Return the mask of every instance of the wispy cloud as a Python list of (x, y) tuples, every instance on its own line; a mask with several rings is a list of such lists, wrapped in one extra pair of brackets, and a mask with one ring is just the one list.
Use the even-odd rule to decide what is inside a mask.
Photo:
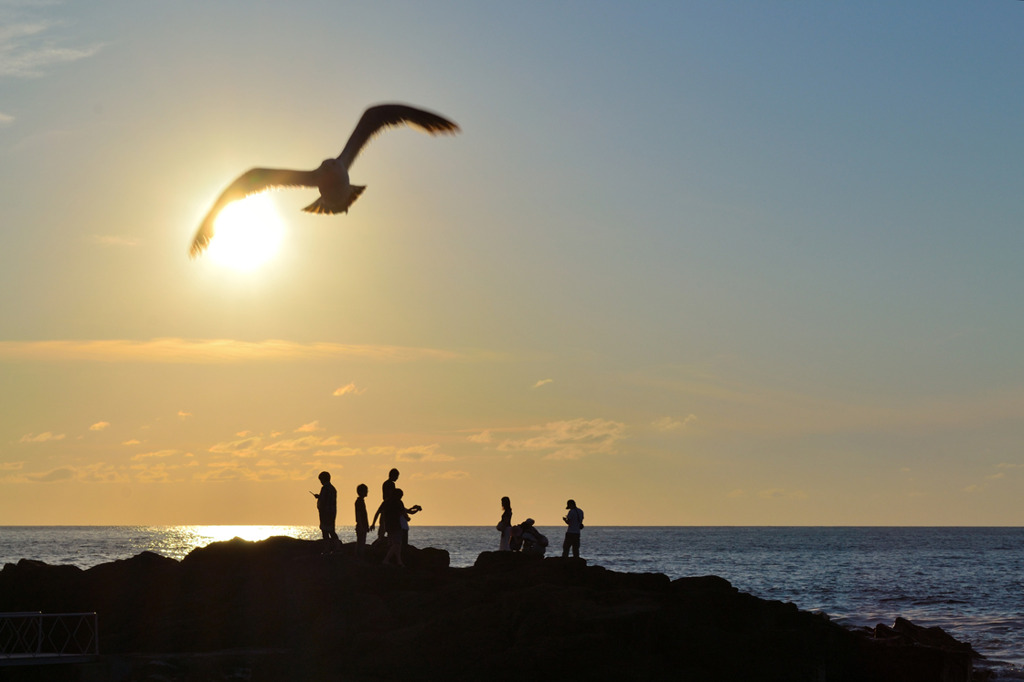
[(48, 483), (69, 480), (75, 478), (76, 474), (73, 469), (66, 467), (62, 467), (45, 473), (33, 474), (29, 474), (25, 476), (26, 480), (34, 482), (44, 483)]
[(89, 428), (90, 431), (102, 431), (109, 427), (110, 423), (105, 421), (101, 421), (91, 425)]
[(207, 482), (234, 481), (248, 481), (257, 482), (295, 480), (305, 479), (309, 472), (285, 469), (271, 465), (266, 467), (263, 463), (265, 459), (261, 461), (251, 468), (237, 461), (219, 462), (210, 463), (207, 468), (194, 474), (196, 480)]
[(451, 470), (453, 471), (439, 472), (434, 472), (426, 474), (422, 473), (415, 473), (410, 477), (417, 480), (462, 480), (470, 477), (470, 473), (460, 470)]
[(262, 438), (255, 436), (233, 441), (220, 442), (213, 445), (207, 451), (219, 454), (230, 454), (239, 457), (253, 457), (257, 456), (262, 444)]
[(759, 491), (756, 495), (762, 499), (774, 500), (791, 499), (807, 499), (807, 493), (797, 490), (789, 490), (778, 488), (773, 488)]
[(536, 389), (551, 383), (553, 383), (553, 379), (548, 378), (539, 380), (534, 384), (532, 388)]
[(130, 439), (121, 443), (123, 444), (121, 445), (130, 446), (137, 445), (141, 443), (142, 442), (136, 439)]
[(49, 432), (44, 432), (37, 435), (31, 434), (27, 434), (22, 436), (19, 442), (24, 443), (39, 443), (57, 440), (62, 440), (65, 438), (65, 434), (56, 434)]
[(258, 460), (232, 458), (228, 460), (208, 462), (204, 465), (197, 462), (191, 453), (168, 449), (135, 454), (128, 464), (114, 464), (102, 462), (76, 466), (63, 466), (46, 471), (25, 473), (21, 461), (15, 465), (0, 465), (0, 479), (10, 481), (45, 483), (72, 481), (85, 483), (120, 482), (138, 481), (143, 482), (179, 482), (187, 480), (207, 481), (234, 480), (266, 481), (277, 480), (296, 480), (309, 477), (308, 467), (286, 469), (278, 466), (276, 462), (262, 458)]
[(269, 340), (253, 342), (224, 339), (200, 339), (159, 338), (141, 341), (120, 339), (91, 340), (0, 341), (0, 360), (49, 362), (84, 361), (132, 363), (177, 363), (200, 364), (303, 361), (343, 358), (386, 362), (443, 361), (485, 359), (494, 356), (484, 353), (471, 353), (432, 349), (377, 345), (360, 345), (325, 342), (304, 343), (282, 340)]
[(253, 471), (245, 467), (241, 467), (232, 462), (221, 462), (219, 463), (211, 463), (206, 470), (196, 473), (195, 477), (197, 480), (214, 482), (221, 481), (255, 481), (259, 480), (258, 475)]
[(681, 419), (669, 416), (662, 417), (652, 422), (652, 426), (657, 430), (667, 432), (686, 428), (696, 421), (697, 417), (693, 414), (689, 414)]
[(139, 461), (149, 459), (160, 459), (170, 457), (179, 453), (174, 449), (166, 449), (157, 451), (136, 454), (130, 458), (134, 461)]
[(98, 483), (125, 482), (131, 480), (131, 476), (130, 472), (127, 468), (103, 462), (96, 462), (91, 464), (77, 467), (74, 468), (74, 479), (87, 483)]
[(12, 116), (1, 112), (0, 113), (0, 127), (6, 126), (12, 124), (16, 118)]
[(468, 436), (467, 438), (470, 442), (486, 444), (487, 443), (491, 443), (493, 440), (491, 430), (485, 430), (480, 433)]
[(386, 446), (378, 446), (366, 449), (368, 454), (377, 455), (394, 456), (397, 461), (402, 462), (441, 462), (455, 460), (452, 456), (439, 452), (440, 444), (435, 444), (404, 447)]
[(532, 434), (525, 438), (506, 438), (499, 443), (498, 450), (505, 451), (523, 451), (544, 452), (544, 459), (578, 459), (595, 453), (615, 453), (615, 444), (625, 436), (626, 426), (622, 423), (599, 418), (590, 420), (580, 419), (551, 422), (541, 426), (528, 427), (524, 430)]
[(0, 76), (27, 78), (42, 76), (49, 67), (64, 63), (68, 63), (94, 56), (102, 47), (101, 43), (83, 47), (70, 47), (61, 45), (59, 39), (53, 35), (57, 24), (42, 21), (13, 23), (0, 26)]
[(263, 447), (263, 450), (281, 452), (298, 452), (305, 451), (320, 447), (328, 447), (340, 445), (342, 444), (336, 435), (327, 438), (311, 435), (302, 437), (295, 439), (289, 439), (281, 440), (270, 443)]
[[(974, 483), (966, 486), (963, 490), (969, 494), (974, 494), (986, 492), (988, 485), (984, 483)], [(1005, 479), (1006, 475), (1005, 471), (1000, 471), (993, 474), (989, 474), (984, 477), (986, 481), (997, 482)], [(1006, 468), (1002, 465), (997, 465), (997, 468)]]
[(148, 462), (131, 466), (132, 474), (135, 479), (142, 482), (172, 482), (185, 480), (186, 476), (183, 476), (181, 472), (181, 466), (176, 464), (170, 464), (162, 462)]
[(356, 447), (343, 446), (332, 450), (320, 450), (315, 452), (313, 456), (318, 458), (323, 457), (329, 458), (340, 457), (349, 457), (362, 455), (367, 453), (362, 448)]
[[(269, 435), (242, 431), (236, 434), (239, 438), (215, 443), (206, 449), (209, 453), (222, 456), (211, 461), (209, 457), (195, 466), (194, 476), (198, 480), (294, 480), (308, 478), (310, 466), (324, 467), (318, 460), (333, 460), (331, 466), (340, 467), (339, 459), (355, 457), (390, 457), (399, 462), (432, 463), (454, 461), (454, 457), (443, 452), (439, 443), (408, 445), (384, 445), (360, 446), (347, 444), (340, 435), (327, 435), (320, 432), (324, 430), (316, 420), (293, 431), (301, 436), (281, 438), (279, 431)], [(160, 458), (175, 453), (171, 450), (136, 455), (135, 460)]]
[(729, 431), (760, 435), (775, 435), (836, 433), (854, 430), (891, 430), (929, 428), (946, 430), (967, 429), (1024, 416), (1024, 390), (1018, 387), (973, 393), (913, 397), (872, 396), (864, 398), (841, 398), (817, 392), (802, 392), (779, 388), (771, 384), (753, 384), (724, 377), (678, 370), (682, 378), (671, 378), (671, 367), (663, 376), (639, 375), (634, 378), (641, 386), (667, 390), (684, 397), (687, 402), (703, 404), (714, 408), (700, 414), (701, 428), (719, 432)]
[(397, 449), (395, 453), (396, 459), (401, 462), (441, 462), (455, 460), (452, 456), (439, 452), (440, 444), (432, 444), (430, 445), (416, 446)]
[(333, 396), (339, 397), (346, 395), (360, 395), (364, 393), (366, 389), (357, 387), (354, 382), (350, 382), (350, 383), (338, 388), (333, 392)]
[(384, 446), (360, 447), (353, 447), (337, 442), (337, 437), (322, 440), (322, 445), (341, 445), (333, 449), (316, 451), (314, 457), (348, 457), (365, 455), (370, 456), (386, 456), (393, 457), (400, 462), (440, 462), (453, 461), (455, 458), (447, 454), (440, 452), (440, 444), (418, 445), (402, 447), (388, 445)]

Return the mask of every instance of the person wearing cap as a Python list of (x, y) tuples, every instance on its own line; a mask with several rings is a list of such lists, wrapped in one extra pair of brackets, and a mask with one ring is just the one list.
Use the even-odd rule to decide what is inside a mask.
[(563, 517), (563, 521), (568, 525), (563, 545), (563, 558), (567, 558), (571, 547), (574, 558), (579, 558), (580, 538), (580, 533), (583, 527), (583, 521), (584, 515), (582, 510), (578, 508), (574, 500), (570, 499), (566, 502), (567, 515)]

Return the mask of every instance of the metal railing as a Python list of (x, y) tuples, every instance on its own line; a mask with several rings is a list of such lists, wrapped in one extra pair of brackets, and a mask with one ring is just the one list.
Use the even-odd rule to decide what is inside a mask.
[(0, 613), (0, 665), (33, 664), (65, 662), (75, 662), (99, 656), (98, 637), (98, 619), (96, 613), (68, 613), (46, 614), (39, 612)]

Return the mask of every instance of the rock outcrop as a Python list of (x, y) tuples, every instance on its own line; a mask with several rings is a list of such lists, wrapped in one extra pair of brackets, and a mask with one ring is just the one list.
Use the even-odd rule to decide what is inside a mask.
[(491, 680), (540, 679), (870, 682), (968, 682), (976, 653), (937, 628), (920, 628), (906, 621), (869, 630), (850, 630), (792, 605), (740, 593), (724, 579), (712, 576), (671, 580), (664, 575), (616, 573), (578, 559), (534, 558), (515, 553), (484, 552), (470, 568), (451, 568), (446, 550), (406, 548), (404, 569), (380, 565), (383, 548), (371, 548), (365, 560), (355, 560), (348, 544), (339, 553), (323, 556), (318, 542), (279, 537), (255, 543), (236, 539), (195, 550), (180, 562), (149, 553), (84, 570), (24, 560), (0, 570), (0, 611), (96, 611), (99, 615), (101, 661), (48, 674), (43, 670), (5, 668), (6, 679), (227, 680)]

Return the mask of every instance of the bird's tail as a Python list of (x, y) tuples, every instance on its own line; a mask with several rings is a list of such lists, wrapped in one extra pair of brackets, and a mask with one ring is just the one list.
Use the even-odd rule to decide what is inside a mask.
[(357, 186), (353, 185), (345, 203), (332, 203), (326, 202), (322, 196), (302, 210), (306, 212), (317, 214), (329, 214), (346, 213), (350, 207), (366, 188), (366, 186)]

